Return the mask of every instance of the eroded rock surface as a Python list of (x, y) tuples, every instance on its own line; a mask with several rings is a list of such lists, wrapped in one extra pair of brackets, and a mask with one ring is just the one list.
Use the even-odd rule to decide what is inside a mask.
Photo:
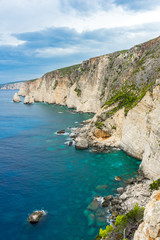
[(156, 191), (152, 194), (151, 199), (147, 205), (146, 206), (144, 214), (143, 222), (139, 225), (138, 229), (135, 233), (134, 238), (134, 240), (159, 240), (160, 238), (160, 191)]

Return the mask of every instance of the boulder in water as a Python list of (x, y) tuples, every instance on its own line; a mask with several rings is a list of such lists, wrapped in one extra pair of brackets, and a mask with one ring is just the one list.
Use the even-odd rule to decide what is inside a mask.
[(29, 220), (27, 221), (33, 224), (38, 223), (41, 218), (45, 215), (45, 212), (42, 210), (38, 210), (40, 211), (35, 211), (32, 213), (30, 215), (27, 220)]
[(57, 131), (57, 135), (58, 133), (60, 135), (65, 133), (65, 130), (64, 129), (62, 130)]

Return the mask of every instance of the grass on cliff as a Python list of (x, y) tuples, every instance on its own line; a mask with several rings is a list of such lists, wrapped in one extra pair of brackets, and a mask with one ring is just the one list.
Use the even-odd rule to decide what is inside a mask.
[(99, 231), (99, 235), (97, 236), (95, 240), (99, 240), (103, 238), (104, 238), (107, 240), (120, 240), (124, 239), (128, 240), (132, 239), (133, 236), (135, 231), (140, 223), (143, 219), (144, 212), (144, 208), (142, 207), (141, 209), (138, 204), (139, 203), (136, 203), (134, 208), (124, 215), (118, 215), (116, 218), (115, 224), (112, 226), (111, 224), (110, 226), (108, 225), (103, 231), (102, 227)]
[(59, 71), (61, 77), (67, 76), (71, 74), (74, 70), (78, 69), (81, 65), (82, 64), (79, 64), (75, 65), (63, 68), (48, 72), (49, 73), (47, 74), (52, 73), (56, 71)]
[(39, 78), (28, 80), (29, 82), (33, 82), (37, 80)]
[(112, 116), (115, 112), (124, 107), (125, 109), (125, 115), (127, 115), (128, 111), (137, 105), (145, 95), (148, 90), (150, 90), (153, 84), (153, 82), (150, 83), (150, 84), (140, 89), (138, 88), (133, 84), (129, 86), (126, 84), (118, 91), (104, 104), (105, 106), (105, 108), (107, 108), (112, 105), (116, 103), (117, 103), (117, 106), (107, 112), (107, 116), (105, 117), (109, 117)]
[(67, 76), (71, 74), (74, 70), (78, 69), (81, 65), (82, 64), (78, 64), (76, 65), (71, 66), (64, 68), (58, 69), (59, 72), (62, 77), (65, 76)]

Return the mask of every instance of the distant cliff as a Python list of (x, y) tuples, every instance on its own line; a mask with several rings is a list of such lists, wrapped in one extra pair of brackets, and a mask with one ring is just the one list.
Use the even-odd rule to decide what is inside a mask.
[(89, 146), (114, 147), (119, 147), (129, 154), (142, 160), (141, 167), (147, 177), (154, 179), (160, 177), (160, 162), (159, 158), (160, 152), (160, 87), (160, 37), (142, 44), (134, 46), (133, 48), (89, 59), (81, 64), (61, 69), (47, 73), (41, 78), (33, 81), (26, 81), (20, 90), (19, 95), (26, 96), (26, 102), (32, 100), (36, 101), (66, 105), (70, 108), (75, 108), (79, 111), (90, 112), (96, 113), (95, 117), (91, 120), (89, 124), (82, 129), (80, 135), (88, 141)]
[(0, 85), (0, 89), (3, 90), (13, 90), (20, 89), (23, 85), (24, 82), (16, 82), (14, 83), (9, 83)]

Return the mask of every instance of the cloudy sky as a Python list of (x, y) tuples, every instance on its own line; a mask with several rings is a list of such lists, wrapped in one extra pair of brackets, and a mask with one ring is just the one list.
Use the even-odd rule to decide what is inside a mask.
[(0, 83), (25, 80), (39, 77), (46, 72), (59, 68), (79, 63), (83, 60), (100, 55), (123, 49), (127, 49), (137, 44), (154, 38), (160, 35), (160, 0), (0, 0)]

